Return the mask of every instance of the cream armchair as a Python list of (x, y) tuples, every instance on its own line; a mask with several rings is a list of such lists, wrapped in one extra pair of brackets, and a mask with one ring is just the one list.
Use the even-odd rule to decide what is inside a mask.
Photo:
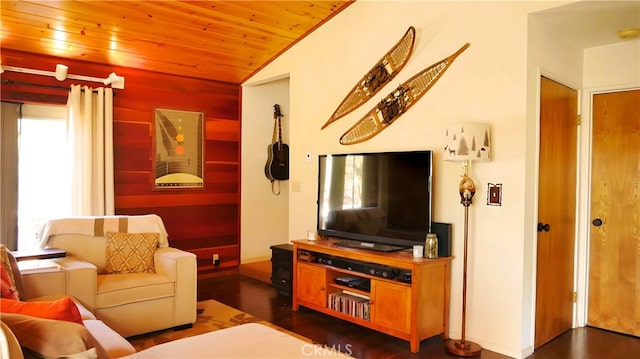
[[(44, 225), (38, 234), (42, 248), (60, 248), (67, 252), (67, 257), (52, 259), (65, 273), (65, 286), (66, 294), (72, 296), (101, 320), (121, 335), (126, 337), (168, 328), (190, 326), (196, 320), (197, 281), (196, 258), (194, 254), (174, 248), (168, 247), (167, 233), (160, 217), (156, 215), (131, 216), (80, 217), (51, 220)], [(144, 272), (104, 274), (112, 262), (107, 253), (107, 247), (112, 248), (114, 233), (157, 233), (159, 243), (152, 248), (153, 268), (151, 273)]]

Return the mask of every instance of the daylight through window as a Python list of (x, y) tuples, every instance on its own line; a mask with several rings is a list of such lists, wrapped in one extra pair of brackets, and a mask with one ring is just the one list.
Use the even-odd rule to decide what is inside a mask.
[(18, 202), (18, 250), (38, 249), (38, 244), (35, 234), (42, 224), (49, 218), (69, 216), (71, 212), (70, 173), (70, 158), (67, 152), (67, 114), (65, 106), (24, 105), (22, 118), (19, 124), (19, 149)]

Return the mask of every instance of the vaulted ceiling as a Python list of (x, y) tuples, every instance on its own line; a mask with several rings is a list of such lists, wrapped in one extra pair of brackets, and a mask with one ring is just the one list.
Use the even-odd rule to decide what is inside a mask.
[(199, 78), (235, 83), (241, 83), (284, 51), (352, 3), (352, 1), (125, 1), (11, 1), (1, 0), (1, 38), (0, 47), (36, 53)]
[[(322, 0), (316, 1), (282, 0), (242, 1), (238, 0), (218, 1), (97, 1), (93, 0), (33, 1), (1, 0), (0, 48), (11, 49), (107, 64), (235, 83), (241, 83), (300, 40), (351, 4), (356, 0)], [(533, 14), (537, 19), (576, 46), (586, 48), (624, 40), (617, 37), (619, 29), (640, 27), (640, 1), (579, 1)]]

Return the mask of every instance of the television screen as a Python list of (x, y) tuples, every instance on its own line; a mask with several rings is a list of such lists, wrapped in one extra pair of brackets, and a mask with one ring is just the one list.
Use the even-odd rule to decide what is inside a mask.
[(326, 155), (319, 155), (318, 206), (318, 214), (317, 223), (319, 235), (372, 243), (393, 245), (402, 248), (410, 247), (415, 244), (424, 244), (425, 236), (430, 230), (431, 220), (431, 201), (432, 151), (419, 151)]

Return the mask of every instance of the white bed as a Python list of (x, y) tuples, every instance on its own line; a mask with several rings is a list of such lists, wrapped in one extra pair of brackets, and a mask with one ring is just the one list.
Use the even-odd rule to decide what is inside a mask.
[[(258, 323), (249, 323), (178, 340), (154, 346), (123, 358), (130, 359), (157, 358), (275, 358), (279, 359), (298, 358), (353, 358), (332, 349), (333, 348), (307, 342), (284, 332)], [(347, 346), (342, 348), (337, 348), (349, 353), (351, 347)]]

